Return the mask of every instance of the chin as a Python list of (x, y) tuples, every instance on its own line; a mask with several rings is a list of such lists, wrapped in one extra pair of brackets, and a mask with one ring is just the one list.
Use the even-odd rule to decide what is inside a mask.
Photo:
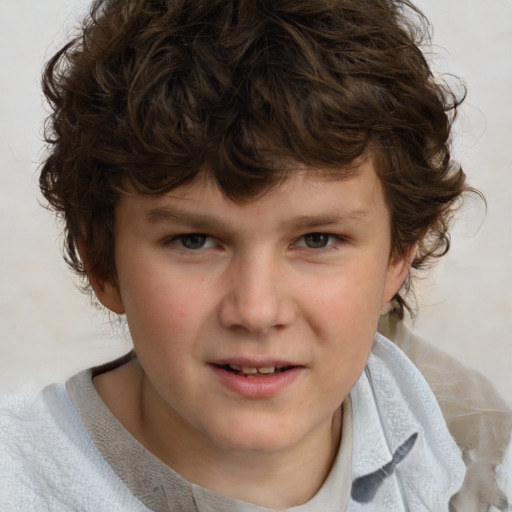
[(243, 439), (238, 437), (235, 439), (231, 438), (224, 440), (222, 448), (226, 451), (234, 454), (261, 455), (271, 455), (284, 452), (291, 447), (290, 439), (276, 439), (276, 435), (268, 435)]
[(244, 422), (234, 422), (230, 428), (226, 431), (224, 429), (215, 436), (217, 445), (221, 446), (224, 450), (234, 453), (239, 453), (269, 455), (285, 451), (301, 440), (305, 436), (298, 432), (295, 426), (288, 429), (281, 419), (274, 422), (259, 422), (254, 419)]

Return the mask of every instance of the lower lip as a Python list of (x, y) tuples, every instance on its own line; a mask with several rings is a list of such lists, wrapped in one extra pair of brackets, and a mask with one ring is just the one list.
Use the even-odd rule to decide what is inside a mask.
[(295, 367), (283, 372), (267, 376), (246, 377), (228, 371), (214, 365), (210, 365), (220, 381), (222, 385), (231, 391), (239, 395), (250, 398), (267, 398), (276, 396), (294, 383), (305, 369), (304, 367)]

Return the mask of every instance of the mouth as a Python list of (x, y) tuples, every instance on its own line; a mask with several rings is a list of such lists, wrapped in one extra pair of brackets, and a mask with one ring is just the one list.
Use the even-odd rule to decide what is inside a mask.
[(249, 378), (256, 378), (274, 376), (291, 370), (297, 367), (292, 365), (278, 365), (257, 367), (253, 366), (245, 366), (234, 364), (213, 364), (218, 368), (233, 374)]
[(296, 382), (300, 382), (304, 375), (307, 375), (307, 367), (295, 364), (289, 361), (272, 359), (232, 359), (213, 361), (209, 363), (222, 387), (237, 396), (253, 399), (268, 399), (279, 395), (289, 389), (293, 389)]

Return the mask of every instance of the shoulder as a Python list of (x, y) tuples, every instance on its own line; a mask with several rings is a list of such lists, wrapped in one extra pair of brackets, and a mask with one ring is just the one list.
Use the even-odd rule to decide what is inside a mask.
[(31, 510), (112, 510), (121, 505), (122, 510), (137, 511), (147, 510), (129, 492), (97, 451), (82, 422), (63, 383), (51, 385), (37, 392), (27, 392), (0, 396), (0, 510), (20, 511)]
[[(58, 398), (62, 393), (64, 385), (56, 385), (37, 392), (29, 391), (4, 395), (0, 398), (0, 504), (10, 510), (21, 510), (21, 504), (28, 509), (36, 504), (31, 500), (38, 492), (43, 497), (52, 472), (48, 471), (60, 443), (61, 431), (56, 427), (57, 421), (54, 412), (48, 403), (48, 398), (54, 395), (52, 401)], [(66, 410), (62, 409), (62, 415), (66, 415)]]
[(460, 448), (467, 468), (466, 478), (460, 491), (452, 500), (452, 511), (477, 512), (486, 512), (493, 506), (500, 510), (506, 510), (507, 497), (512, 502), (512, 448), (511, 444), (512, 422), (512, 411), (500, 396), (489, 381), (478, 371), (467, 368), (456, 359), (448, 355), (413, 333), (399, 322), (385, 321), (379, 326), (379, 330), (398, 345), (421, 372), (437, 399), (450, 433)]
[[(56, 384), (40, 390), (26, 390), (21, 392), (4, 394), (0, 396), (0, 449), (4, 455), (9, 455), (14, 449), (17, 455), (28, 455), (33, 449), (33, 443), (42, 440), (46, 434), (53, 430), (58, 423), (56, 415), (57, 410), (63, 418), (71, 411), (71, 407), (65, 407), (65, 389), (63, 384)], [(5, 459), (1, 459), (0, 464), (2, 468)], [(61, 402), (60, 407), (57, 402)]]

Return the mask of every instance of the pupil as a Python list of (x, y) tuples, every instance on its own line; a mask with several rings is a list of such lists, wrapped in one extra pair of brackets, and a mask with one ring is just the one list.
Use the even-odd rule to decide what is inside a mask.
[(182, 236), (182, 243), (185, 248), (190, 249), (199, 249), (205, 244), (206, 235), (198, 234), (191, 234)]
[(324, 234), (320, 233), (311, 233), (313, 234), (306, 235), (305, 238), (306, 245), (311, 248), (321, 248), (326, 246), (329, 238), (329, 235)]

